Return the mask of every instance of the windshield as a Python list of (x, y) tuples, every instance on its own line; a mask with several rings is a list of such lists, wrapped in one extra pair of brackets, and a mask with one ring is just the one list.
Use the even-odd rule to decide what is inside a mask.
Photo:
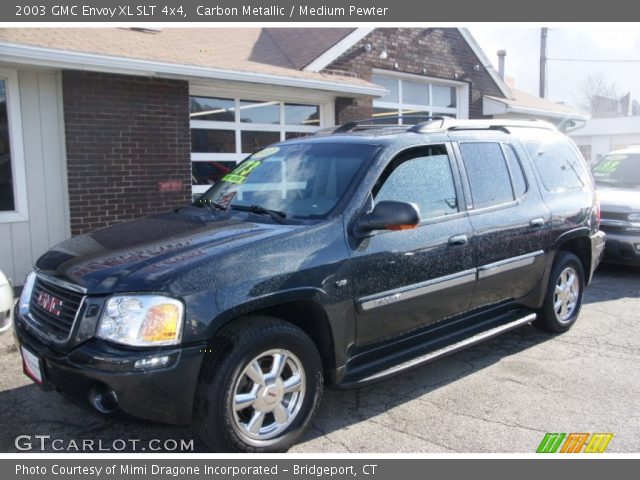
[(597, 185), (613, 187), (623, 187), (640, 188), (640, 154), (611, 154), (606, 156), (593, 167), (592, 173)]
[(288, 217), (321, 218), (327, 215), (336, 205), (352, 182), (363, 163), (371, 158), (377, 149), (376, 145), (354, 144), (300, 143), (269, 147), (254, 154), (238, 165), (232, 172), (228, 173), (196, 201), (194, 205), (203, 206), (208, 203), (219, 208), (228, 208), (259, 207), (279, 212)]

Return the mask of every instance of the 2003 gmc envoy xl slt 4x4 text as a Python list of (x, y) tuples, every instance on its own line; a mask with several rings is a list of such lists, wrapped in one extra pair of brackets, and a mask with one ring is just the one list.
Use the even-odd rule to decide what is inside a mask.
[(105, 414), (120, 413), (172, 424), (191, 424), (199, 438), (212, 450), (263, 452), (285, 450), (298, 438), (316, 410), (324, 383), (340, 387), (360, 386), (396, 374), (529, 323), (551, 332), (566, 332), (577, 319), (584, 290), (603, 253), (604, 241), (592, 177), (573, 143), (549, 124), (534, 122), (465, 121), (433, 117), (412, 126), (383, 126), (365, 122), (347, 124), (311, 137), (279, 143), (252, 154), (192, 204), (176, 210), (105, 228), (61, 243), (41, 257), (27, 280), (15, 312), (15, 330), (27, 375), (45, 388), (53, 387)]

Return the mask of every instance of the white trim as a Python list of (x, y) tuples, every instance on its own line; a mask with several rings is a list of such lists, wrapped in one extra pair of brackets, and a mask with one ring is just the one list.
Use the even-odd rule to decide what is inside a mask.
[(374, 28), (357, 28), (338, 42), (332, 47), (306, 66), (303, 71), (318, 72), (324, 69), (343, 54), (350, 48), (374, 30)]
[(202, 152), (201, 152), (191, 152), (191, 162), (204, 162), (219, 161), (238, 162), (247, 157), (247, 154), (229, 153)]
[(333, 82), (325, 80), (300, 78), (270, 74), (177, 64), (81, 52), (76, 52), (1, 42), (0, 53), (3, 62), (88, 71), (95, 71), (182, 79), (201, 78), (293, 87), (368, 96), (378, 96), (384, 93), (384, 89), (347, 83)]
[[(226, 122), (218, 121), (196, 120), (190, 120), (190, 129), (228, 130), (235, 130), (238, 128), (244, 131), (266, 131), (279, 132), (284, 130), (288, 132), (292, 132), (313, 133), (318, 131), (321, 127), (318, 125), (311, 126), (307, 125), (291, 124), (277, 123), (279, 124), (265, 124), (245, 122)], [(318, 106), (316, 103), (310, 105)]]
[[(190, 96), (225, 98), (234, 101), (234, 121), (196, 120), (190, 120), (190, 129), (200, 129), (221, 130), (235, 133), (235, 152), (231, 153), (201, 152), (191, 152), (191, 162), (205, 162), (226, 161), (238, 163), (250, 154), (242, 151), (242, 132), (265, 131), (279, 134), (278, 142), (286, 140), (286, 133), (293, 132), (307, 133), (311, 134), (327, 126), (333, 125), (334, 119), (333, 105), (335, 100), (334, 96), (323, 95), (319, 97), (315, 95), (311, 95), (305, 100), (298, 97), (293, 99), (284, 92), (266, 88), (245, 93), (245, 89), (227, 88), (217, 88), (217, 86), (200, 84), (195, 86), (190, 86)], [(259, 124), (261, 123), (240, 122), (241, 111), (240, 100), (251, 100), (272, 102), (277, 104), (279, 108), (279, 123)], [(319, 125), (315, 126), (285, 123), (285, 104), (303, 104), (317, 106), (319, 110), (320, 120)], [(200, 194), (212, 185), (200, 185), (192, 184), (192, 194)], [(321, 98), (321, 101), (314, 101), (315, 98)], [(331, 114), (331, 118), (326, 117)]]
[(424, 75), (377, 68), (372, 68), (371, 73), (372, 76), (383, 76), (403, 79), (425, 83), (427, 82), (447, 86), (460, 86), (465, 85), (468, 83), (463, 81), (450, 79), (446, 79)]
[[(422, 111), (426, 112), (430, 115), (447, 114), (455, 114), (457, 119), (467, 119), (469, 111), (469, 85), (467, 82), (444, 79), (440, 78), (395, 71), (373, 68), (371, 74), (373, 83), (373, 77), (384, 77), (390, 79), (398, 80), (398, 102), (392, 102), (379, 99), (373, 99), (373, 104), (374, 108), (385, 108), (397, 110), (400, 116), (403, 109)], [(428, 87), (429, 91), (429, 104), (422, 105), (418, 104), (403, 103), (403, 81), (410, 81), (416, 83), (421, 83)], [(440, 107), (432, 104), (433, 97), (432, 85), (435, 85), (456, 88), (456, 107)]]
[(542, 117), (567, 120), (567, 119), (585, 121), (590, 117), (584, 114), (559, 111), (554, 111), (534, 108), (521, 106), (514, 106), (498, 99), (492, 98), (488, 96), (483, 96), (483, 115), (502, 115), (510, 113), (524, 115), (531, 115), (537, 117)]
[(379, 108), (400, 109), (410, 110), (425, 111), (436, 111), (440, 113), (449, 113), (458, 114), (460, 109), (453, 107), (439, 107), (431, 105), (426, 105), (414, 104), (395, 102), (389, 102), (375, 101), (375, 107)]
[(470, 90), (470, 87), (469, 83), (464, 82), (457, 90), (457, 104), (459, 109), (458, 118), (461, 119), (469, 119)]
[(58, 133), (60, 140), (60, 157), (63, 174), (62, 179), (63, 186), (62, 193), (64, 204), (63, 212), (65, 221), (65, 238), (71, 238), (70, 211), (69, 193), (68, 182), (68, 175), (66, 143), (66, 134), (64, 118), (64, 104), (62, 82), (62, 74), (58, 70), (55, 75), (56, 79), (56, 90), (58, 114)]
[(488, 58), (467, 28), (459, 27), (457, 29), (477, 57), (484, 68), (494, 81), (503, 95), (507, 98), (511, 98), (511, 93), (508, 87), (504, 81), (499, 75)]
[(0, 68), (0, 79), (5, 80), (6, 84), (6, 97), (9, 133), (11, 170), (12, 174), (14, 205), (15, 211), (0, 211), (0, 223), (23, 222), (28, 220), (28, 206), (26, 172), (23, 144), (22, 127), (22, 120), (20, 108), (20, 99), (18, 75), (15, 69)]
[(333, 102), (339, 93), (316, 90), (304, 89), (272, 85), (261, 85), (258, 90), (255, 84), (251, 84), (223, 81), (218, 81), (214, 79), (205, 82), (201, 79), (197, 79), (189, 82), (189, 94), (192, 96), (202, 96), (232, 99), (238, 97), (244, 100), (264, 100), (283, 101), (290, 103), (318, 104), (328, 102)]

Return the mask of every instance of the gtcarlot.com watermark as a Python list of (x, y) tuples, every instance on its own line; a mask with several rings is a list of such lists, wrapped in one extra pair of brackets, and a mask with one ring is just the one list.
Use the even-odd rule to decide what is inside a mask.
[(112, 439), (108, 440), (98, 439), (63, 439), (41, 434), (31, 435), (25, 434), (16, 437), (14, 443), (16, 449), (20, 451), (63, 452), (137, 452), (147, 451), (151, 452), (166, 451), (177, 452), (189, 452), (194, 451), (194, 439), (150, 439), (146, 440), (138, 439)]

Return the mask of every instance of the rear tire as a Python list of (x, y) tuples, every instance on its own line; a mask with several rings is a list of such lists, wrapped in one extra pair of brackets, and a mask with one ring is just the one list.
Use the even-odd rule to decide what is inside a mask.
[(266, 453), (286, 451), (299, 437), (317, 409), (322, 391), (323, 376), (321, 359), (315, 344), (300, 328), (276, 318), (257, 316), (235, 322), (221, 332), (214, 340), (209, 358), (204, 363), (197, 391), (192, 426), (196, 435), (213, 451)]
[(546, 294), (542, 308), (538, 310), (536, 320), (533, 324), (538, 328), (545, 331), (556, 333), (561, 333), (570, 329), (577, 319), (581, 308), (584, 288), (584, 273), (582, 265), (578, 257), (569, 252), (559, 251), (556, 256), (549, 279)]

